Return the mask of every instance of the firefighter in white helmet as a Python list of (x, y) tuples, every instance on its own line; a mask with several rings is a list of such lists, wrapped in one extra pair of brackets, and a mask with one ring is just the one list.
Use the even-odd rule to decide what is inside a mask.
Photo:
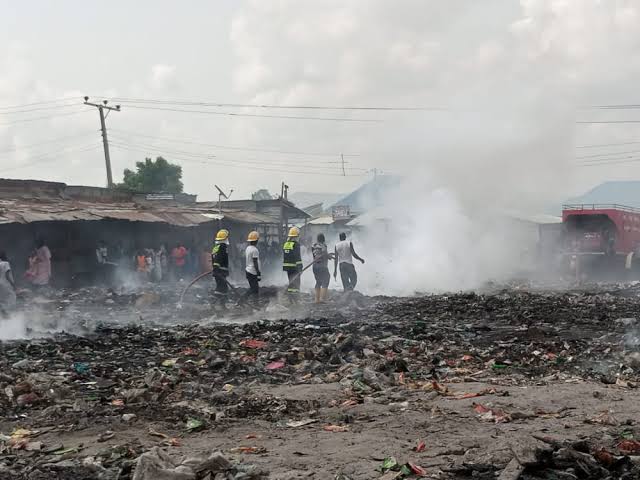
[(290, 228), (287, 239), (283, 246), (283, 270), (287, 272), (289, 283), (287, 291), (294, 298), (300, 293), (300, 274), (302, 270), (302, 263), (300, 246), (299, 242), (300, 230), (295, 226)]

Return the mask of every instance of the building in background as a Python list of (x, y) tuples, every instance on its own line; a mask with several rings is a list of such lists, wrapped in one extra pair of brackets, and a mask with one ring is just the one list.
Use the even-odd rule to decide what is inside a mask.
[[(291, 217), (308, 218), (307, 214), (290, 203), (277, 200), (224, 202), (220, 210), (217, 202), (197, 202), (196, 195), (180, 194), (139, 194), (88, 186), (68, 186), (62, 183), (40, 181), (0, 179), (0, 248), (9, 254), (17, 278), (21, 277), (27, 266), (27, 259), (38, 237), (45, 238), (52, 254), (53, 282), (59, 286), (72, 284), (74, 280), (86, 278), (95, 268), (95, 247), (101, 239), (114, 251), (131, 258), (140, 248), (158, 248), (164, 244), (169, 250), (179, 241), (196, 253), (210, 251), (215, 232), (220, 228), (228, 228), (232, 233), (233, 249), (243, 248), (249, 231), (258, 230), (264, 242), (274, 241), (284, 228), (282, 210)], [(234, 257), (243, 258), (238, 251)], [(242, 266), (235, 269), (242, 273)]]

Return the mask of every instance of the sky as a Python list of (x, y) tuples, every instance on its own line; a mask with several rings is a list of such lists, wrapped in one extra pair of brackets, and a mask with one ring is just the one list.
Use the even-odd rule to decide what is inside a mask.
[[(347, 193), (373, 177), (373, 171), (412, 178), (411, 190), (447, 187), (464, 201), (524, 202), (535, 206), (571, 196), (607, 179), (640, 179), (640, 142), (640, 123), (581, 123), (577, 122), (640, 120), (640, 112), (633, 108), (595, 109), (599, 105), (640, 104), (637, 88), (640, 71), (640, 5), (633, 1), (605, 0), (446, 0), (276, 0), (232, 1), (218, 0), (109, 2), (0, 0), (0, 154), (3, 177), (41, 179), (104, 186), (106, 179), (97, 109), (81, 105), (83, 95), (123, 106), (107, 118), (115, 180), (144, 157), (160, 155), (183, 166), (185, 189), (204, 199), (216, 199), (214, 183), (242, 198), (263, 187), (278, 193), (283, 180), (294, 191)], [(266, 108), (239, 105), (343, 107), (338, 109)], [(356, 106), (397, 108), (367, 110), (342, 108)]]

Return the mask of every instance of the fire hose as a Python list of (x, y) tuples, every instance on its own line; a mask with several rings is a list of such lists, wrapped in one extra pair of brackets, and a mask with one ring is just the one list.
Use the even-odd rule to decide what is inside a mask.
[[(182, 292), (178, 304), (179, 309), (182, 305), (184, 297), (189, 288), (203, 278), (213, 273), (213, 270), (210, 270), (199, 275), (195, 278), (184, 288)], [(322, 257), (318, 257), (305, 267), (293, 277), (292, 277), (287, 286), (287, 289), (309, 268), (323, 259)], [(229, 287), (233, 290), (236, 289), (223, 277), (215, 277), (218, 278), (223, 278), (226, 282)]]

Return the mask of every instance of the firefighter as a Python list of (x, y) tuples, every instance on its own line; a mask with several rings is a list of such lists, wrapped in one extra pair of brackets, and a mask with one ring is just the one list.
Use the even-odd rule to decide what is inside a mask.
[(300, 233), (299, 229), (296, 227), (291, 227), (288, 233), (288, 237), (283, 246), (283, 270), (287, 273), (289, 282), (287, 291), (294, 299), (300, 291), (300, 274), (302, 270), (302, 263), (300, 245), (298, 241)]
[(216, 282), (216, 286), (214, 294), (217, 298), (219, 303), (223, 309), (225, 309), (228, 292), (228, 285), (227, 278), (229, 274), (229, 256), (228, 258), (229, 233), (227, 229), (222, 229), (217, 232), (214, 246), (212, 250), (212, 261), (213, 269), (212, 274)]

